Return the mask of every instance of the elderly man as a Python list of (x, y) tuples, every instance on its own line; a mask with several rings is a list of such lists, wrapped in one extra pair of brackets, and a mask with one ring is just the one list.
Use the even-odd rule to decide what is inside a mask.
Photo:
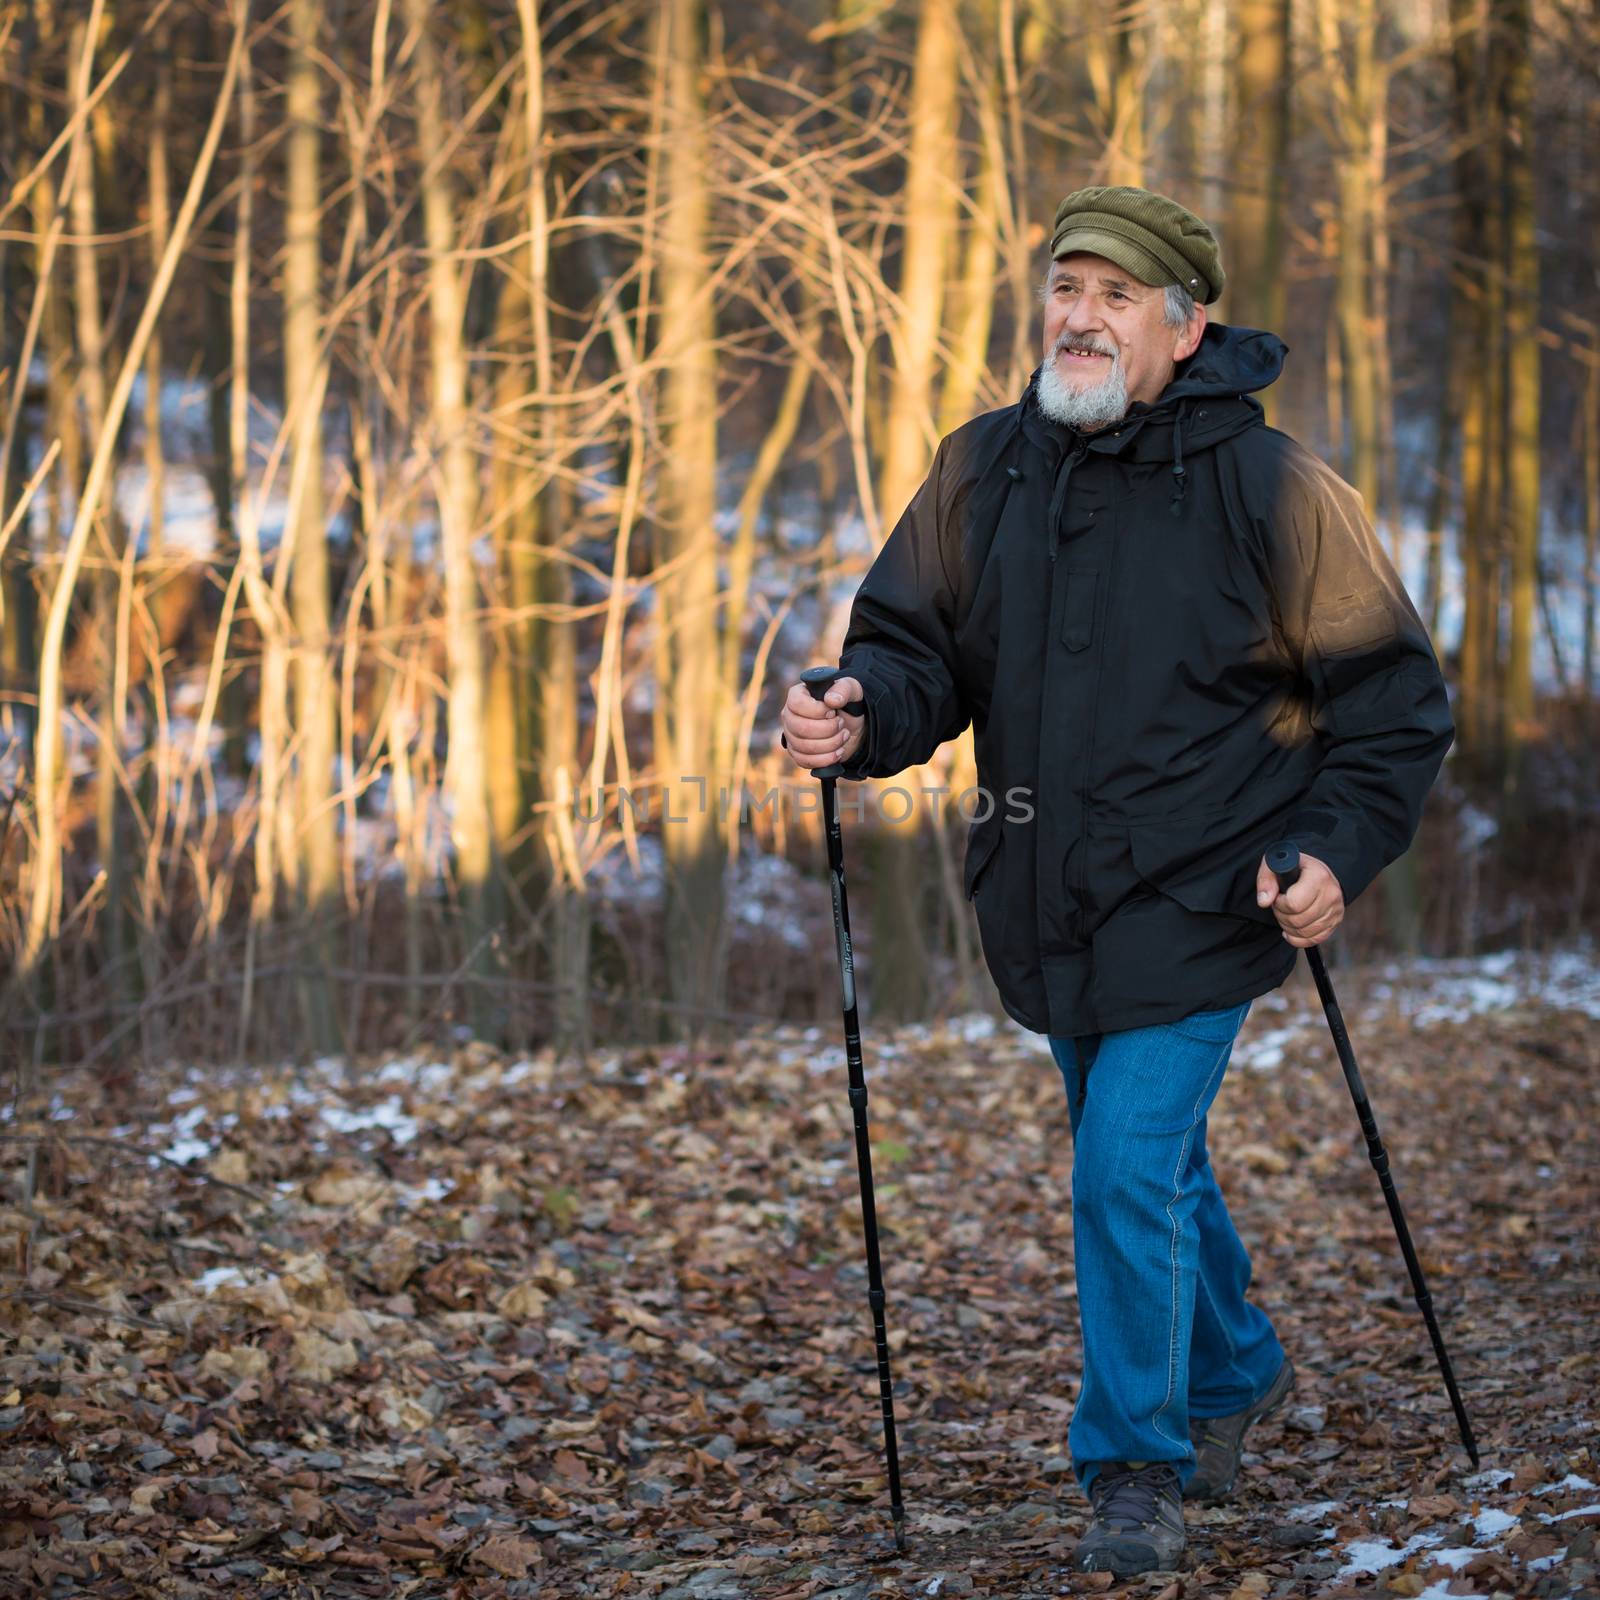
[[(1294, 1372), (1268, 1317), (1246, 1297), (1252, 1269), (1208, 1162), (1205, 1122), (1251, 1000), (1284, 982), (1299, 950), (1325, 940), (1366, 885), (1408, 847), (1454, 730), (1431, 642), (1351, 488), (1297, 442), (1268, 426), (1253, 394), (1276, 379), (1287, 349), (1274, 334), (1207, 322), (1225, 281), (1212, 229), (1172, 199), (1127, 187), (1079, 189), (1058, 208), (1044, 293), (1043, 360), (1018, 403), (973, 419), (940, 442), (931, 470), (860, 585), (826, 710), (795, 684), (781, 711), (786, 746), (804, 768), (840, 762), (850, 777), (886, 777), (923, 761), (972, 722), (981, 794), (970, 828), (964, 883), (1004, 1008), (1024, 1027), (1046, 1034), (1067, 1089), (1073, 1143), (1072, 1206), (1084, 1376), (1067, 1438), (1076, 1474), (1094, 1509), (1076, 1563), (1122, 1576), (1176, 1567), (1184, 1546), (1182, 1499), (1220, 1499), (1232, 1490), (1248, 1427), (1285, 1400)], [(1281, 894), (1263, 854), (1278, 839), (1300, 845), (1303, 873)]]

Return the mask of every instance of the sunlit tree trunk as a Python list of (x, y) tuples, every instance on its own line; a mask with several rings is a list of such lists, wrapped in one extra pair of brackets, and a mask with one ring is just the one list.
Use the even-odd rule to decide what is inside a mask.
[(1377, 17), (1376, 0), (1354, 0), (1343, 8), (1334, 0), (1319, 0), (1320, 37), (1325, 61), (1337, 64), (1332, 83), (1339, 148), (1336, 155), (1338, 234), (1335, 301), (1343, 369), (1349, 476), (1375, 521), (1380, 518), (1376, 364), (1373, 346), (1372, 249), (1373, 184), (1369, 150), (1372, 120), (1377, 111), (1377, 75), (1374, 58)]
[(442, 153), (449, 134), (443, 107), (442, 67), (428, 25), (434, 12), (427, 0), (405, 0), (408, 23), (417, 36), (417, 85), (419, 148), (428, 267), (436, 493), (439, 505), (445, 587), (446, 651), (449, 675), (447, 787), (463, 916), (463, 955), (473, 1027), (483, 1034), (496, 1033), (495, 1009), (485, 981), (493, 975), (491, 884), (494, 865), (484, 738), (485, 689), (479, 578), (473, 551), (478, 501), (477, 468), (470, 435), (465, 327), (467, 265), (449, 258), (457, 243), (455, 201)]
[[(1285, 258), (1284, 190), (1290, 148), (1290, 0), (1237, 0), (1230, 163), (1234, 174), (1228, 218), (1226, 322), (1284, 332)], [(1278, 402), (1275, 386), (1261, 395), (1271, 421), (1276, 417)]]
[(1503, 59), (1504, 172), (1507, 262), (1506, 503), (1511, 585), (1510, 631), (1506, 705), (1507, 775), (1512, 810), (1526, 818), (1534, 798), (1528, 793), (1527, 746), (1536, 735), (1532, 662), (1539, 549), (1540, 479), (1540, 404), (1539, 276), (1534, 169), (1533, 68), (1530, 0), (1497, 0), (1496, 49)]
[(976, 214), (966, 222), (964, 253), (953, 305), (951, 356), (941, 396), (938, 430), (942, 437), (973, 415), (980, 386), (988, 370), (988, 352), (998, 285), (997, 276), (1000, 233), (1007, 204), (1004, 146), (998, 107), (987, 87), (977, 108), (980, 129), (980, 144), (975, 192)]
[[(537, 512), (526, 490), (528, 463), (512, 443), (503, 441), (492, 460), (485, 520), (492, 526), (496, 615), (487, 636), (488, 690), (485, 712), (486, 767), (494, 858), (507, 880), (517, 876), (517, 858), (528, 853), (515, 842), (525, 822), (524, 768), (534, 753), (519, 719), (519, 708), (534, 690), (537, 665), (531, 654), (532, 618), (526, 613), (527, 585), (520, 580), (536, 552)], [(494, 390), (495, 411), (501, 415), (517, 415), (512, 409), (527, 391), (530, 371), (524, 352), (529, 311), (528, 293), (520, 274), (512, 273), (500, 284), (493, 341), (496, 359)]]
[(663, 480), (665, 510), (659, 554), (673, 569), (660, 583), (656, 633), (658, 765), (666, 814), (684, 819), (663, 825), (667, 878), (667, 966), (672, 999), (692, 1011), (680, 1014), (692, 1028), (697, 1015), (724, 1008), (726, 915), (722, 852), (716, 811), (715, 734), (715, 707), (724, 693), (717, 639), (718, 541), (714, 524), (717, 396), (713, 299), (708, 287), (709, 155), (701, 88), (703, 0), (670, 0), (665, 54), (667, 147), (663, 172), (659, 357), (662, 364)]
[[(282, 863), (297, 889), (298, 907), (318, 953), (309, 966), (333, 967), (332, 923), (338, 906), (340, 878), (334, 788), (337, 735), (335, 681), (331, 663), (329, 576), (322, 482), (324, 443), (320, 403), (328, 382), (320, 342), (320, 70), (318, 65), (320, 5), (314, 0), (294, 0), (290, 7), (291, 52), (287, 91), (288, 120), (286, 241), (284, 275), (284, 365), (286, 406), (297, 413), (293, 434), (288, 515), (280, 558), (291, 562), (295, 642), (294, 677), (297, 760), (296, 827), (299, 855)], [(322, 1053), (340, 1043), (330, 984), (308, 975), (301, 986), (310, 1045)]]
[[(121, 1000), (131, 993), (129, 962), (132, 951), (127, 907), (128, 871), (125, 811), (121, 774), (125, 729), (118, 662), (118, 606), (124, 537), (113, 499), (108, 498), (95, 522), (95, 553), (99, 562), (93, 586), (94, 642), (100, 688), (95, 779), (97, 852), (106, 883), (101, 951), (110, 992)], [(85, 437), (99, 442), (105, 434), (107, 419), (104, 340), (95, 239), (97, 229), (96, 174), (86, 121), (80, 121), (71, 146), (70, 211), (74, 235), (74, 298), (79, 384)], [(81, 22), (72, 30), (73, 106), (76, 111), (86, 100), (96, 41)]]
[(1140, 185), (1143, 181), (1146, 153), (1144, 100), (1148, 74), (1149, 33), (1144, 8), (1129, 4), (1077, 25), (1087, 27), (1084, 60), (1094, 98), (1096, 134), (1100, 144), (1097, 180), (1112, 185)]
[(956, 249), (957, 187), (956, 144), (960, 40), (953, 0), (921, 0), (911, 103), (901, 247), (900, 299), (903, 308), (892, 329), (893, 357), (879, 499), (888, 528), (910, 500), (932, 457), (933, 396), (944, 317), (947, 274)]
[(1501, 268), (1501, 239), (1504, 232), (1504, 188), (1501, 183), (1501, 103), (1498, 50), (1491, 31), (1487, 38), (1471, 0), (1452, 0), (1451, 19), (1458, 41), (1454, 55), (1454, 125), (1465, 151), (1458, 165), (1459, 206), (1458, 241), (1475, 287), (1475, 358), (1462, 376), (1462, 557), (1467, 575), (1466, 614), (1461, 644), (1462, 752), (1476, 772), (1486, 778), (1501, 771), (1501, 703), (1498, 696), (1501, 654), (1502, 422), (1502, 375), (1506, 361), (1506, 285)]
[[(886, 536), (927, 472), (933, 449), (934, 388), (946, 303), (947, 280), (957, 245), (956, 143), (961, 39), (954, 0), (921, 0), (913, 79), (901, 242), (900, 313), (891, 325), (893, 360), (878, 501)], [(918, 1016), (926, 1009), (930, 981), (923, 909), (924, 876), (914, 823), (874, 830), (868, 841), (869, 861), (880, 892), (874, 897), (875, 1001), (887, 1016)]]
[[(0, 678), (0, 746), (20, 753), (23, 774), (31, 765), (33, 716), (26, 702), (31, 699), (35, 642), (36, 597), (32, 579), (31, 542), (26, 528), (19, 528), (8, 541), (0, 536)], [(20, 249), (12, 241), (0, 241), (0, 373), (16, 375), (24, 337), (17, 314), (23, 275)], [(19, 425), (7, 445), (0, 443), (0, 528), (11, 518), (15, 498), (27, 477), (25, 440)], [(17, 171), (24, 120), (19, 114), (22, 92), (12, 85), (0, 100), (0, 162), (7, 171)], [(46, 293), (45, 283), (37, 284), (36, 296)], [(19, 53), (26, 74), (27, 53)]]
[[(151, 115), (149, 154), (150, 249), (152, 261), (159, 261), (170, 233), (170, 203), (168, 142), (171, 107), (170, 29), (163, 25), (155, 43), (156, 82)], [(151, 340), (145, 368), (145, 457), (148, 485), (148, 532), (147, 553), (153, 562), (161, 558), (163, 545), (165, 498), (165, 467), (161, 423), (163, 388), (164, 346), (159, 327)]]
[[(68, 195), (58, 191), (53, 170), (46, 170), (35, 182), (29, 194), (39, 295), (43, 296), (40, 348), (46, 369), (47, 436), (59, 439), (61, 446), (46, 498), (45, 552), (51, 556), (59, 554), (67, 506), (82, 482), (84, 462), (82, 436), (73, 395), (72, 366), (74, 359), (70, 302), (52, 267), (54, 246), (64, 230)], [(43, 152), (58, 131), (44, 95), (34, 95), (28, 102), (29, 148)], [(40, 59), (48, 58), (58, 36), (53, 0), (39, 0), (33, 9), (34, 42)]]

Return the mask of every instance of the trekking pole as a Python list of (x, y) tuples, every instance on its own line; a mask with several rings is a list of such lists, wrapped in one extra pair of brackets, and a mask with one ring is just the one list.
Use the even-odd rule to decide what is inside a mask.
[[(1321, 951), (1314, 945), (1304, 950), (1332, 1032), (1334, 1042), (1367, 1144), (1371, 1164), (1377, 1173), (1410, 1277), (1415, 1300), (1423, 1315), (1464, 1445), (1474, 1469), (1479, 1465), (1478, 1449), (1459, 1390), (1392, 1177), (1389, 1163)], [(1293, 843), (1278, 843), (1266, 850), (1266, 862), (1277, 878), (1280, 891), (1289, 889), (1300, 876), (1300, 851)]]
[[(871, 1312), (873, 1320), (884, 1435), (885, 1452), (896, 1548), (905, 1552), (904, 1522), (885, 1311), (885, 1295), (882, 1283), (867, 1112), (868, 1092), (864, 1081), (840, 827), (835, 790), (842, 766), (812, 769), (812, 775), (821, 781), (823, 818), (826, 837), (837, 948), (841, 975), (849, 1099), (853, 1114)], [(801, 681), (818, 704), (842, 672), (836, 668), (816, 667), (801, 673)], [(864, 715), (865, 703), (859, 700), (843, 708), (849, 715)]]

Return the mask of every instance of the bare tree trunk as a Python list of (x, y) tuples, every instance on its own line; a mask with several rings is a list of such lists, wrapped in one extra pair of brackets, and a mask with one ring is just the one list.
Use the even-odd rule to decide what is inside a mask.
[[(152, 262), (159, 262), (170, 233), (170, 194), (168, 144), (171, 104), (170, 28), (163, 24), (154, 44), (156, 81), (150, 129), (149, 174), (150, 239)], [(147, 553), (151, 561), (160, 561), (164, 538), (165, 476), (161, 423), (163, 390), (164, 346), (159, 327), (152, 337), (145, 368), (145, 456), (148, 486), (149, 526)]]
[[(288, 511), (279, 561), (290, 560), (295, 630), (295, 730), (298, 749), (296, 799), (299, 856), (292, 866), (299, 913), (317, 956), (310, 966), (335, 967), (332, 925), (338, 904), (340, 879), (334, 789), (337, 729), (334, 677), (331, 665), (329, 578), (323, 496), (324, 445), (320, 402), (326, 386), (321, 337), (320, 118), (319, 20), (323, 11), (316, 0), (293, 0), (289, 10), (291, 54), (288, 70), (288, 181), (284, 283), (285, 407), (298, 412), (293, 432)], [(320, 1054), (340, 1046), (337, 1012), (328, 981), (308, 976), (300, 984), (309, 1046)]]
[(1006, 380), (1007, 395), (1018, 394), (1037, 361), (1034, 345), (1035, 275), (1029, 253), (1023, 246), (1030, 199), (1028, 145), (1024, 130), (1023, 73), (1031, 70), (1035, 62), (1027, 47), (1032, 42), (1035, 54), (1040, 30), (1030, 27), (1019, 41), (1015, 0), (998, 0), (1000, 72), (1005, 108), (1006, 158), (1001, 179), (1009, 185), (1008, 204), (1011, 220), (1010, 247), (1006, 253), (1012, 317), (1012, 348)]
[[(534, 628), (524, 576), (536, 552), (538, 517), (533, 499), (526, 493), (527, 461), (508, 444), (502, 444), (491, 463), (486, 520), (493, 529), (496, 616), (488, 632), (488, 692), (486, 706), (487, 781), (495, 860), (508, 881), (518, 876), (518, 861), (530, 852), (516, 841), (527, 820), (526, 802), (532, 786), (523, 781), (537, 745), (525, 735), (519, 712), (535, 689), (537, 666), (530, 648)], [(500, 284), (493, 341), (497, 362), (494, 390), (495, 412), (505, 416), (527, 390), (530, 368), (519, 345), (525, 339), (530, 303), (521, 275), (512, 272)]]
[(473, 547), (477, 521), (477, 467), (469, 435), (468, 382), (465, 342), (466, 265), (449, 259), (456, 242), (455, 200), (441, 155), (447, 139), (441, 63), (428, 26), (433, 9), (426, 0), (405, 0), (409, 27), (417, 34), (419, 158), (422, 164), (424, 226), (430, 258), (428, 267), (436, 488), (442, 533), (449, 696), (446, 785), (452, 810), (452, 835), (463, 910), (463, 957), (472, 1026), (486, 1036), (497, 1034), (496, 1009), (482, 980), (494, 969), (490, 942), (497, 934), (490, 915), (494, 862), (483, 734), (485, 699), (480, 589)]
[(1337, 174), (1339, 241), (1335, 303), (1345, 381), (1349, 474), (1375, 522), (1379, 517), (1377, 378), (1373, 346), (1371, 287), (1373, 270), (1371, 242), (1373, 199), (1369, 153), (1370, 129), (1377, 106), (1377, 76), (1375, 65), (1376, 0), (1352, 0), (1349, 42), (1341, 37), (1344, 31), (1336, 0), (1318, 0), (1323, 58), (1339, 65), (1332, 84), (1338, 133)]
[[(0, 531), (0, 750), (19, 755), (18, 789), (31, 763), (33, 718), (25, 702), (32, 698), (36, 595), (33, 584), (30, 531), (22, 524), (8, 537)], [(21, 275), (19, 253), (10, 241), (0, 241), (0, 371), (13, 375), (14, 402), (0, 447), (0, 530), (10, 522), (17, 485), (26, 479), (24, 440), (9, 419), (20, 414), (26, 336), (15, 340), (13, 317)], [(21, 140), (17, 137), (22, 121), (18, 113), (20, 90), (9, 88), (0, 104), (0, 162), (5, 170), (16, 171)], [(44, 295), (47, 286), (41, 281), (36, 292)]]
[(938, 430), (942, 436), (972, 417), (979, 389), (988, 369), (988, 352), (996, 297), (1000, 234), (1007, 205), (1004, 146), (996, 100), (987, 85), (977, 108), (981, 134), (975, 215), (966, 223), (966, 247), (954, 305), (952, 352), (941, 397)]
[(64, 698), (62, 659), (67, 619), (93, 527), (110, 482), (116, 435), (125, 417), (136, 372), (168, 292), (179, 256), (188, 238), (220, 139), (242, 54), (245, 14), (241, 7), (230, 56), (218, 90), (217, 101), (175, 222), (168, 249), (159, 265), (104, 410), (104, 426), (98, 435), (63, 552), (61, 569), (51, 599), (41, 645), (39, 734), (36, 777), (37, 831), (26, 927), (18, 973), (25, 987), (30, 985), (59, 914), (60, 861), (63, 839), (57, 792), (62, 773), (61, 728)]
[(900, 298), (903, 312), (892, 323), (893, 361), (879, 498), (888, 525), (900, 515), (922, 478), (932, 457), (933, 391), (943, 324), (948, 264), (954, 254), (957, 210), (956, 125), (960, 36), (953, 0), (921, 0), (912, 94), (901, 248)]
[(663, 474), (666, 507), (661, 554), (673, 569), (659, 584), (656, 688), (665, 743), (656, 748), (666, 816), (681, 818), (663, 827), (667, 875), (667, 968), (672, 999), (693, 1010), (679, 1015), (691, 1030), (697, 1029), (703, 1014), (724, 1009), (726, 917), (723, 857), (715, 808), (715, 708), (728, 688), (720, 682), (721, 653), (717, 640), (718, 541), (714, 524), (717, 402), (715, 336), (707, 247), (710, 206), (708, 151), (701, 95), (703, 0), (670, 0), (665, 58), (667, 151), (664, 169), (660, 336), (657, 351), (663, 368), (662, 409), (666, 453)]
[(1532, 663), (1539, 550), (1540, 476), (1539, 254), (1536, 234), (1531, 10), (1529, 0), (1498, 0), (1497, 50), (1503, 59), (1504, 171), (1507, 257), (1506, 497), (1511, 586), (1511, 606), (1506, 715), (1506, 774), (1512, 813), (1525, 819), (1533, 807), (1528, 780), (1528, 742), (1534, 738), (1535, 704)]
[(522, 634), (533, 680), (524, 684), (519, 714), (522, 742), (534, 759), (524, 794), (525, 809), (539, 808), (536, 859), (551, 925), (550, 970), (555, 989), (554, 1041), (558, 1050), (586, 1052), (591, 1042), (589, 994), (592, 916), (584, 873), (573, 844), (570, 811), (580, 787), (580, 690), (576, 624), (560, 611), (573, 600), (572, 572), (568, 563), (548, 553), (565, 536), (571, 500), (558, 473), (567, 451), (563, 413), (555, 398), (556, 378), (550, 309), (551, 247), (548, 212), (549, 140), (545, 125), (544, 68), (539, 0), (517, 0), (526, 82), (529, 310), (534, 381), (541, 400), (534, 421), (538, 469), (548, 475), (536, 505), (528, 549), (517, 552), (512, 564), (512, 601), (519, 607), (540, 603), (549, 609)]
[(1583, 571), (1582, 682), (1584, 742), (1592, 767), (1595, 755), (1596, 641), (1597, 585), (1600, 581), (1597, 557), (1600, 553), (1600, 339), (1589, 348), (1584, 397), (1584, 552)]
[[(106, 881), (102, 958), (105, 981), (113, 998), (122, 1002), (132, 994), (129, 965), (132, 951), (127, 905), (128, 873), (121, 771), (125, 731), (117, 648), (120, 564), (125, 536), (113, 500), (109, 498), (95, 524), (97, 554), (101, 563), (93, 585), (94, 634), (100, 681), (95, 788), (97, 852)], [(74, 234), (75, 302), (78, 366), (85, 436), (98, 441), (105, 435), (107, 419), (104, 342), (95, 243), (97, 220), (94, 159), (88, 140), (88, 121), (79, 121), (71, 148), (68, 184)], [(75, 24), (72, 35), (73, 111), (80, 111), (87, 97), (95, 52), (94, 15), (89, 22)]]
[[(934, 383), (944, 322), (949, 267), (956, 245), (956, 152), (960, 35), (954, 0), (920, 0), (901, 244), (900, 314), (891, 322), (893, 364), (879, 497), (886, 536), (927, 471), (933, 448)], [(867, 845), (879, 891), (874, 900), (873, 924), (879, 979), (873, 994), (885, 1015), (911, 1017), (925, 1012), (930, 990), (930, 958), (924, 936), (923, 879), (914, 824), (875, 832)]]
[[(1284, 189), (1290, 148), (1290, 0), (1238, 0), (1232, 131), (1229, 147), (1235, 176), (1229, 210), (1226, 321), (1283, 332), (1285, 309), (1285, 260)], [(1262, 397), (1270, 420), (1277, 418), (1277, 391), (1273, 387)]]

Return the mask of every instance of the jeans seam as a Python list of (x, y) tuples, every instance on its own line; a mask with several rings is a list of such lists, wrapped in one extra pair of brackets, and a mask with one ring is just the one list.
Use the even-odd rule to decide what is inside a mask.
[(1192, 1112), (1192, 1120), (1183, 1140), (1179, 1161), (1173, 1176), (1173, 1194), (1166, 1207), (1171, 1229), (1170, 1259), (1171, 1263), (1171, 1314), (1169, 1326), (1169, 1380), (1167, 1394), (1151, 1421), (1154, 1430), (1174, 1445), (1191, 1447), (1188, 1438), (1180, 1441), (1163, 1428), (1160, 1418), (1172, 1401), (1175, 1392), (1178, 1361), (1179, 1273), (1179, 1243), (1181, 1230), (1172, 1208), (1181, 1195), (1182, 1176), (1187, 1164), (1194, 1131), (1202, 1117), (1201, 1105), (1211, 1082), (1224, 1069), (1233, 1041), (1232, 1037), (1222, 1043), (1220, 1057), (1198, 1094)]

